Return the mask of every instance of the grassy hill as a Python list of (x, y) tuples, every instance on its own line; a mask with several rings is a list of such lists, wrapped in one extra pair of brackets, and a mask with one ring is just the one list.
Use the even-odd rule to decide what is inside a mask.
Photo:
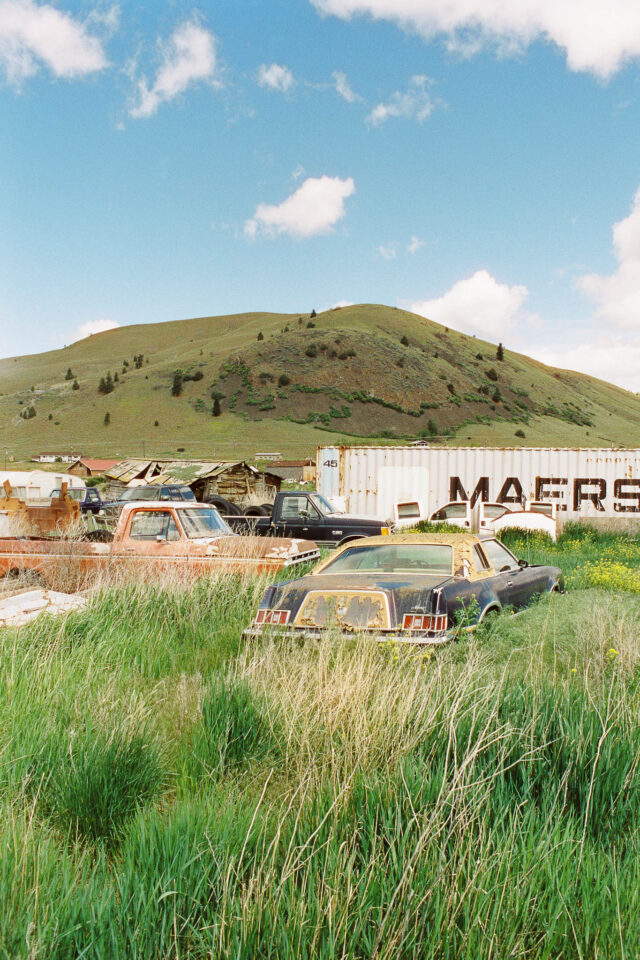
[[(0, 360), (0, 426), (3, 446), (19, 460), (45, 449), (80, 448), (85, 455), (182, 454), (187, 457), (252, 457), (257, 450), (277, 450), (290, 457), (311, 454), (317, 444), (423, 436), (460, 444), (601, 446), (612, 443), (630, 446), (640, 443), (640, 399), (634, 394), (585, 375), (551, 368), (507, 349), (498, 361), (496, 345), (468, 336), (397, 308), (375, 305), (354, 305), (317, 315), (255, 313), (116, 328), (48, 353)], [(109, 374), (115, 381), (112, 393), (99, 393), (99, 382)], [(171, 396), (175, 370), (182, 371), (182, 394)], [(211, 415), (217, 397), (222, 415)]]

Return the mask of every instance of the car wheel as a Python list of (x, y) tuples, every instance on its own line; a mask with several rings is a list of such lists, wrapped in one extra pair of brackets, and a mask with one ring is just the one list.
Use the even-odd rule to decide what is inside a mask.
[(107, 543), (113, 541), (113, 533), (110, 531), (102, 529), (96, 529), (86, 533), (85, 539), (92, 542)]
[(238, 506), (225, 498), (217, 495), (212, 495), (203, 502), (216, 508), (221, 515), (230, 516), (237, 516), (242, 515), (242, 512)]
[(49, 585), (47, 580), (42, 572), (31, 568), (11, 568), (2, 578), (2, 580), (9, 581), (19, 581), (19, 586), (48, 589)]
[(260, 506), (249, 506), (244, 511), (244, 516), (253, 517), (264, 517), (270, 515), (268, 511), (264, 507)]

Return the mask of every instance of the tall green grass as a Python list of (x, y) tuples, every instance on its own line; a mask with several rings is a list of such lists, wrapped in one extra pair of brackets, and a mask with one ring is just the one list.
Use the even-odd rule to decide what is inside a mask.
[(492, 629), (425, 656), (409, 652), (394, 659), (362, 637), (301, 644), (270, 640), (244, 641), (240, 633), (252, 616), (262, 583), (233, 577), (190, 586), (145, 584), (98, 592), (87, 609), (60, 620), (44, 618), (0, 636), (0, 959), (93, 958), (104, 960), (163, 958), (365, 958), (436, 960), (520, 957), (544, 960), (633, 957), (640, 939), (640, 723), (640, 597), (599, 590), (548, 597), (516, 618), (499, 618)]

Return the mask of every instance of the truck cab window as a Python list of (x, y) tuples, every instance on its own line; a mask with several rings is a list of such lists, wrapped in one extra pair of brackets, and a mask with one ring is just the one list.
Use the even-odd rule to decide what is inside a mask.
[(132, 519), (129, 535), (131, 539), (155, 540), (159, 537), (170, 542), (180, 540), (180, 532), (171, 514), (167, 511), (139, 511)]
[(312, 504), (307, 496), (302, 496), (298, 497), (285, 497), (282, 509), (282, 520), (288, 520), (318, 519), (319, 515), (318, 511)]

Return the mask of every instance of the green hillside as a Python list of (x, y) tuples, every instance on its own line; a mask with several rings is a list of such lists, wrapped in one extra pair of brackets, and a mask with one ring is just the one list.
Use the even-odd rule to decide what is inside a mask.
[[(0, 360), (0, 421), (2, 444), (18, 460), (42, 451), (78, 448), (86, 455), (182, 454), (186, 457), (252, 457), (259, 449), (299, 457), (313, 452), (317, 444), (436, 435), (438, 442), (466, 444), (596, 446), (614, 444), (632, 446), (640, 444), (640, 399), (634, 394), (585, 375), (551, 368), (505, 348), (503, 360), (497, 359), (496, 345), (465, 335), (399, 309), (376, 305), (355, 305), (317, 315), (255, 313), (116, 328), (48, 353)], [(112, 393), (99, 393), (99, 383), (110, 374), (115, 381)], [(183, 373), (182, 393), (172, 396), (175, 371)], [(221, 416), (211, 414), (217, 397)]]

